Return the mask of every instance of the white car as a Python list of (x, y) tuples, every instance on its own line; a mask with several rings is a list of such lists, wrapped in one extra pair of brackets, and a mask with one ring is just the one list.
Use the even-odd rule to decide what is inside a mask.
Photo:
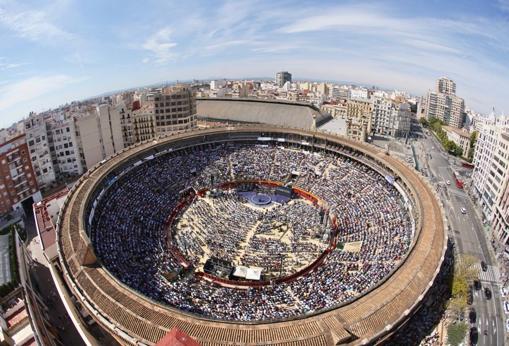
[(448, 185), (452, 184), (451, 183), (450, 180), (447, 180), (446, 183)]
[(466, 214), (466, 212), (467, 212), (465, 208), (463, 208), (465, 207), (461, 208), (461, 212), (462, 214)]
[(507, 319), (506, 324), (506, 330), (509, 334), (509, 319)]
[(504, 295), (504, 297), (508, 295), (509, 291), (507, 288), (503, 287), (501, 289), (501, 293), (503, 297)]

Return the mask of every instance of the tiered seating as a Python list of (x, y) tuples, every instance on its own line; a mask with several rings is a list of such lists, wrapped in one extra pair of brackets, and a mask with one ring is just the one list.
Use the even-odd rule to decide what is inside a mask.
[[(66, 262), (80, 289), (104, 316), (132, 336), (148, 342), (156, 342), (174, 323), (194, 337), (202, 344), (216, 345), (225, 343), (318, 345), (370, 338), (384, 330), (388, 323), (395, 323), (405, 318), (404, 311), (419, 303), (418, 296), (424, 292), (437, 266), (445, 238), (439, 208), (428, 188), (400, 163), (391, 158), (386, 159), (399, 171), (411, 176), (406, 183), (414, 194), (422, 199), (417, 211), (420, 215), (417, 233), (416, 246), (394, 276), (390, 277), (374, 291), (370, 291), (376, 284), (356, 281), (361, 268), (365, 268), (364, 275), (380, 275), (381, 281), (406, 257), (413, 239), (409, 230), (409, 222), (394, 190), (384, 185), (384, 178), (369, 171), (364, 171), (356, 164), (334, 156), (327, 166), (316, 169), (318, 175), (312, 178), (303, 173), (298, 180), (301, 187), (326, 200), (333, 208), (343, 202), (348, 204), (333, 210), (341, 226), (340, 242), (362, 241), (361, 251), (357, 253), (335, 252), (328, 257), (321, 267), (306, 277), (289, 284), (267, 289), (249, 290), (246, 300), (250, 305), (238, 305), (243, 300), (229, 289), (204, 285), (200, 280), (171, 283), (155, 280), (154, 286), (164, 283), (169, 290), (162, 290), (163, 296), (149, 292), (137, 277), (128, 275), (123, 278), (124, 271), (143, 268), (146, 275), (156, 275), (151, 266), (177, 268), (174, 262), (159, 253), (131, 252), (126, 255), (137, 254), (136, 263), (107, 264), (106, 249), (96, 252), (107, 269), (120, 279), (152, 298), (161, 300), (182, 310), (189, 309), (190, 303), (181, 304), (184, 296), (172, 293), (190, 286), (204, 295), (192, 296), (196, 308), (203, 301), (202, 310), (187, 310), (207, 317), (215, 317), (205, 296), (227, 297), (236, 307), (263, 306), (256, 297), (273, 298), (276, 306), (265, 305), (269, 310), (260, 314), (255, 308), (239, 314), (228, 311), (228, 305), (222, 302), (213, 302), (222, 314), (220, 318), (244, 321), (250, 315), (256, 321), (267, 321), (263, 326), (252, 327), (248, 325), (223, 323), (198, 320), (170, 309), (154, 308), (154, 304), (134, 296), (125, 288), (111, 282), (107, 274), (102, 274), (104, 281), (95, 274), (102, 272), (100, 268), (88, 268), (84, 271), (75, 264), (74, 252), (79, 246), (78, 225), (83, 226), (83, 220), (78, 223), (73, 201), (78, 206), (90, 191), (80, 186), (65, 214), (60, 240)], [(122, 217), (129, 216), (131, 228), (100, 228), (105, 213), (95, 219), (91, 236), (94, 244), (107, 238), (102, 238), (108, 230), (145, 237), (159, 234), (165, 217), (179, 198), (174, 194), (190, 185), (179, 182), (191, 181), (195, 187), (205, 186), (210, 179), (200, 173), (217, 169), (206, 158), (200, 157), (191, 166), (181, 157), (161, 170), (155, 169), (154, 173), (162, 183), (150, 185), (153, 190), (141, 192), (138, 188), (124, 191), (134, 203), (119, 203), (125, 208), (131, 208), (137, 213), (116, 215)], [(274, 324), (268, 324), (270, 316), (283, 318), (338, 305), (344, 305), (321, 316)], [(330, 292), (324, 278), (351, 280), (347, 290)], [(353, 171), (361, 176), (366, 185), (375, 184), (376, 188), (352, 184), (352, 194), (343, 192)], [(315, 180), (327, 175), (327, 183), (336, 176), (340, 191), (332, 192)], [(181, 166), (180, 172), (197, 167), (193, 175), (178, 173), (175, 179), (165, 176), (165, 169)], [(138, 248), (155, 250), (160, 245), (164, 246), (164, 242), (137, 242)], [(382, 255), (366, 243), (372, 238), (388, 251)], [(133, 176), (138, 181), (152, 175), (153, 168)], [(218, 178), (224, 181), (238, 177), (228, 171)], [(111, 195), (105, 195), (110, 204), (101, 207), (117, 208)], [(132, 251), (135, 245), (128, 240), (122, 251)], [(291, 305), (294, 297), (304, 297), (304, 303)], [(268, 177), (273, 180), (280, 180), (283, 171)], [(124, 240), (119, 234), (111, 240), (117, 244)], [(229, 156), (236, 148), (220, 148)], [(364, 261), (362, 266), (355, 268), (351, 262)], [(394, 218), (381, 217), (390, 212)], [(287, 305), (282, 309), (278, 306), (282, 301)], [(395, 237), (395, 244), (385, 241)], [(156, 202), (152, 210), (146, 206)], [(155, 210), (166, 209), (161, 215)], [(364, 224), (357, 219), (370, 220)], [(374, 204), (380, 212), (373, 212)], [(337, 331), (337, 322), (343, 331)], [(336, 323), (329, 321), (334, 315)], [(361, 199), (362, 192), (368, 195)], [(146, 231), (141, 227), (146, 222)], [(345, 328), (355, 335), (350, 335)]]

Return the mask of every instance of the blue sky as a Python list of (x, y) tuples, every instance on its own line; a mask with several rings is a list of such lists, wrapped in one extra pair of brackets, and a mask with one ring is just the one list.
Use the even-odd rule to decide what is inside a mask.
[(20, 1), (0, 0), (0, 127), (5, 127), (27, 115), (30, 110), (41, 111), (73, 100), (86, 98), (105, 92), (168, 80), (272, 76), (276, 70), (290, 70), (296, 79), (346, 80), (368, 85), (402, 89), (420, 95), (433, 86), (436, 78), (445, 75), (457, 81), (457, 93), (466, 99), (467, 105), (481, 112), (489, 112), (493, 106), (499, 112), (509, 112), (509, 0), (463, 1), (276, 1), (192, 1), (139, 1), (55, 0)]

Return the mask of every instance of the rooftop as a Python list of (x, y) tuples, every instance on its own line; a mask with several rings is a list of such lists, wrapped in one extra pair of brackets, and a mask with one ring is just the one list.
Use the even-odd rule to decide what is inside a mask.
[(448, 126), (443, 126), (443, 129), (446, 131), (455, 133), (463, 137), (470, 137), (470, 133), (464, 129), (459, 129), (454, 127)]
[(33, 205), (33, 210), (36, 222), (38, 233), (41, 240), (41, 245), (46, 254), (49, 259), (56, 258), (56, 248), (51, 249), (56, 243), (55, 225), (60, 209), (63, 205), (69, 190), (65, 188)]

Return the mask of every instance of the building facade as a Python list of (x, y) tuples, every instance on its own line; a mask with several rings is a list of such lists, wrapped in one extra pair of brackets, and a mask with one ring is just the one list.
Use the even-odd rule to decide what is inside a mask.
[(442, 127), (446, 134), (448, 139), (454, 142), (458, 147), (462, 149), (462, 156), (466, 158), (468, 157), (468, 153), (470, 145), (470, 134), (468, 131), (449, 126), (444, 126)]
[(21, 135), (3, 143), (0, 147), (0, 214), (5, 214), (16, 209), (22, 209), (22, 203), (32, 197), (35, 203), (41, 200), (41, 195), (38, 187), (35, 173), (32, 165), (28, 146), (25, 135)]
[[(493, 235), (502, 245), (505, 251), (504, 252), (505, 256), (509, 258), (509, 178), (506, 172), (506, 179), (502, 183), (501, 193), (499, 195), (494, 206), (493, 210), (492, 227)], [(509, 131), (501, 133), (501, 139), (500, 148), (506, 152), (509, 152)], [(507, 164), (507, 159), (504, 163)]]
[(344, 102), (340, 102), (336, 104), (322, 104), (320, 108), (321, 112), (329, 114), (334, 118), (338, 118), (345, 119), (347, 118), (347, 110), (346, 101)]
[(103, 160), (124, 148), (120, 114), (117, 108), (107, 104), (101, 104), (85, 113), (81, 114), (77, 114), (73, 117), (75, 124), (77, 141), (79, 146), (80, 156), (84, 162), (83, 166), (89, 169), (99, 162)]
[(483, 123), (480, 127), (479, 136), (476, 145), (474, 156), (474, 170), (472, 176), (472, 182), (481, 204), (483, 215), (488, 221), (492, 220), (495, 204), (499, 200), (506, 183), (509, 178), (509, 138), (506, 134), (509, 130), (509, 118), (503, 117), (497, 119), (493, 118), (483, 120)]
[(155, 123), (155, 136), (161, 136), (170, 135), (177, 132), (187, 130), (196, 127), (196, 102), (192, 91), (188, 86), (180, 85), (172, 87), (163, 88), (161, 92), (152, 93), (147, 97), (148, 109), (153, 108)]
[(282, 72), (277, 72), (275, 78), (275, 82), (276, 86), (281, 87), (287, 82), (292, 82), (292, 74), (286, 71), (280, 71)]
[(418, 114), (423, 116), (429, 119), (433, 117), (441, 120), (444, 124), (461, 129), (464, 120), (465, 104), (463, 99), (455, 95), (456, 85), (453, 81), (446, 78), (441, 78), (436, 82), (436, 91), (431, 91), (421, 98)]
[(361, 141), (366, 141), (368, 136), (372, 133), (372, 119), (373, 105), (370, 100), (360, 99), (349, 99), (346, 104), (347, 108), (347, 133), (350, 138)]
[(436, 88), (437, 92), (445, 94), (454, 95), (456, 94), (456, 83), (452, 80), (446, 77), (440, 77), (436, 82)]
[(60, 177), (74, 176), (78, 176), (84, 173), (84, 168), (79, 149), (78, 141), (76, 135), (75, 123), (72, 118), (50, 123), (50, 128), (49, 132), (52, 143), (52, 150), (56, 158), (57, 175)]
[(54, 164), (56, 160), (54, 153), (53, 144), (49, 135), (49, 119), (46, 119), (44, 115), (38, 115), (31, 113), (25, 121), (25, 133), (32, 164), (36, 177), (39, 188), (44, 188), (56, 180), (57, 174), (57, 168)]

